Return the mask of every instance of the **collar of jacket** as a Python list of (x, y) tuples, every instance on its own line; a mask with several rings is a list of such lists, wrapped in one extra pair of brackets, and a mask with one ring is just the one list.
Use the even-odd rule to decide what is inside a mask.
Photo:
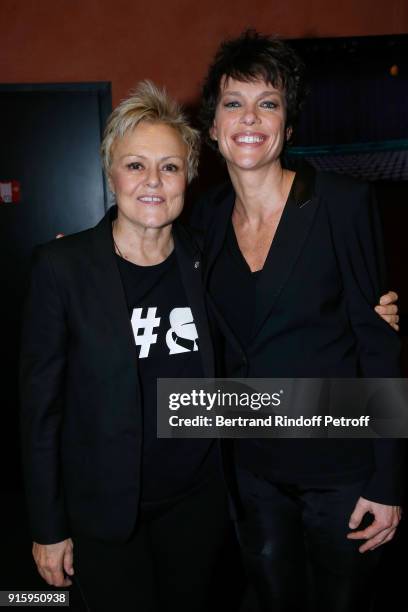
[(296, 172), (295, 178), (292, 187), (291, 194), (296, 206), (300, 208), (307, 204), (315, 196), (316, 174), (316, 170), (308, 163), (304, 162)]
[[(284, 210), (257, 286), (258, 287), (254, 337), (259, 333), (265, 320), (271, 311), (283, 288), (288, 280), (302, 249), (313, 222), (317, 207), (318, 198), (316, 194), (316, 172), (311, 166), (304, 164), (297, 172)], [(211, 270), (226, 239), (226, 235), (235, 202), (235, 194), (231, 184), (228, 189), (223, 188), (209, 205), (213, 207), (213, 213), (211, 225), (207, 228), (204, 252), (205, 260), (204, 279), (207, 286)], [(224, 320), (224, 328), (229, 326)]]
[[(235, 203), (235, 194), (232, 185), (229, 181), (223, 185), (218, 191), (212, 202), (209, 202), (213, 212), (209, 226), (205, 228), (206, 235), (204, 248), (205, 254), (205, 264), (204, 277), (206, 283), (211, 268), (226, 238), (226, 233)], [(309, 204), (316, 194), (316, 173), (315, 168), (303, 161), (296, 173), (292, 187), (289, 195), (290, 205), (300, 209)]]
[[(103, 218), (95, 227), (92, 234), (94, 262), (99, 268), (99, 285), (101, 296), (101, 306), (107, 310), (112, 321), (116, 328), (118, 338), (127, 339), (127, 348), (134, 353), (135, 349), (127, 305), (118, 267), (116, 261), (112, 233), (112, 223), (117, 216), (117, 207), (112, 205)], [(214, 376), (214, 360), (213, 349), (207, 317), (201, 271), (202, 266), (200, 250), (193, 231), (186, 227), (176, 220), (172, 228), (176, 255), (183, 285), (186, 292), (188, 302), (194, 314), (194, 319), (197, 329), (204, 376), (210, 378)]]

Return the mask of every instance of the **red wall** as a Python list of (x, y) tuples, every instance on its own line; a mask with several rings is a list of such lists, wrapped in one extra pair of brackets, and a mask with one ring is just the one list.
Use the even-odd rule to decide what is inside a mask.
[(112, 82), (114, 103), (118, 102), (138, 80), (148, 77), (161, 84), (166, 84), (170, 92), (184, 102), (189, 102), (196, 97), (206, 66), (218, 43), (223, 37), (236, 34), (246, 27), (252, 26), (264, 32), (276, 33), (284, 37), (339, 36), (408, 33), (408, 0), (235, 0), (231, 3), (226, 0), (75, 0), (0, 0), (0, 82), (48, 82), (104, 80)]

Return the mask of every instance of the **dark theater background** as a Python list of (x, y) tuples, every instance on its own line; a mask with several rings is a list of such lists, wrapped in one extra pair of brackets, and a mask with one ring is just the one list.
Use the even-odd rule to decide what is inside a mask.
[[(289, 39), (307, 64), (311, 92), (286, 163), (294, 167), (305, 160), (318, 168), (352, 175), (374, 182), (383, 221), (389, 272), (389, 286), (399, 293), (404, 375), (408, 373), (408, 238), (408, 2), (404, 0), (344, 0), (340, 3), (328, 0), (227, 1), (208, 0), (203, 4), (186, 1), (136, 3), (129, 0), (0, 0), (0, 250), (2, 343), (0, 449), (0, 589), (41, 589), (47, 587), (37, 575), (33, 564), (21, 481), (19, 455), (17, 381), (20, 313), (32, 247), (61, 233), (68, 234), (95, 224), (109, 205), (109, 197), (99, 163), (98, 146), (106, 116), (140, 79), (148, 78), (165, 87), (188, 107), (194, 120), (200, 91), (200, 83), (219, 41), (250, 27)], [(403, 520), (396, 540), (387, 546), (378, 577), (379, 596), (376, 610), (408, 608), (405, 550), (408, 543), (407, 527)], [(190, 190), (189, 207), (198, 193), (224, 177), (224, 169), (214, 153), (203, 150), (200, 177)], [(244, 610), (257, 612), (249, 599)]]

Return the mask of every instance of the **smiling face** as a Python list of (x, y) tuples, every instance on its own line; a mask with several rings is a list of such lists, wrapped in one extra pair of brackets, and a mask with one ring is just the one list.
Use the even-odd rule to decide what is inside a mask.
[(284, 92), (261, 80), (245, 82), (229, 78), (222, 80), (219, 100), (217, 106), (213, 125), (210, 131), (210, 137), (217, 141), (220, 152), (226, 160), (229, 167), (242, 170), (254, 170), (270, 164), (279, 160), (285, 141), (290, 135), (290, 128), (285, 128), (286, 115), (285, 98)]
[(181, 136), (174, 128), (162, 123), (141, 122), (134, 129), (115, 141), (112, 150), (112, 161), (109, 173), (109, 185), (116, 198), (118, 209), (118, 217), (122, 222), (143, 228), (161, 228), (171, 224), (180, 214), (183, 207), (187, 173), (187, 147)]

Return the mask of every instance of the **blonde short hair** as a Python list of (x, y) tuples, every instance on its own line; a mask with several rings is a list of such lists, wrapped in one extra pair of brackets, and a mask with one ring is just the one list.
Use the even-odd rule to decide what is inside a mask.
[(124, 136), (127, 131), (132, 130), (143, 121), (154, 123), (163, 123), (175, 129), (187, 146), (187, 179), (189, 183), (197, 174), (200, 148), (200, 137), (199, 132), (190, 126), (180, 105), (168, 95), (165, 89), (161, 89), (148, 79), (140, 82), (127, 98), (122, 101), (113, 111), (107, 121), (101, 146), (101, 153), (103, 165), (106, 173), (109, 174), (112, 161), (112, 150), (115, 140)]

